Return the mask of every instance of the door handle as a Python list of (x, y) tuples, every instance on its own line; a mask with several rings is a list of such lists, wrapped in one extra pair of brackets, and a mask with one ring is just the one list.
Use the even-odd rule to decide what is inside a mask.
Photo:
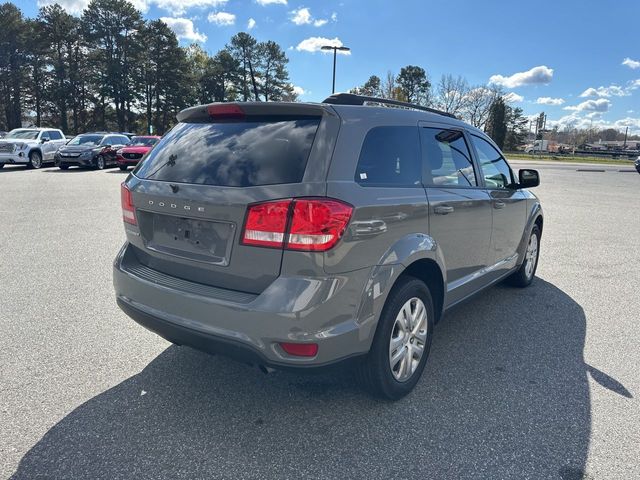
[(454, 212), (454, 207), (447, 205), (440, 205), (434, 207), (434, 212), (435, 214), (444, 215)]
[(506, 203), (501, 201), (494, 201), (494, 208), (499, 209), (501, 209), (505, 207), (506, 205)]

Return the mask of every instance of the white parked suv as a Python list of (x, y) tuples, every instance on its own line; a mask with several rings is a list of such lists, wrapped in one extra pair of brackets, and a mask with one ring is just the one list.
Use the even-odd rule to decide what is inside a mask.
[(67, 140), (61, 130), (45, 128), (19, 128), (9, 132), (4, 138), (0, 139), (0, 168), (4, 167), (4, 164), (24, 164), (31, 168), (40, 168), (46, 163), (52, 163), (54, 160), (54, 156), (59, 147), (65, 144)]

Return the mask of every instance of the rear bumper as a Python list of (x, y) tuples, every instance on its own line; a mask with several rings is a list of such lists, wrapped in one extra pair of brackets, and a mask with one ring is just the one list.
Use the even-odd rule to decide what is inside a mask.
[[(299, 368), (324, 367), (368, 353), (375, 331), (374, 316), (359, 320), (358, 315), (361, 298), (369, 276), (369, 268), (350, 273), (346, 276), (319, 278), (291, 277), (279, 277), (260, 295), (247, 294), (209, 287), (168, 276), (152, 270), (145, 275), (146, 267), (137, 265), (135, 256), (126, 243), (114, 263), (114, 286), (118, 305), (129, 316), (144, 327), (173, 342), (211, 353), (218, 353), (249, 363), (260, 364), (277, 368)], [(310, 342), (318, 344), (318, 354), (312, 358), (288, 356), (279, 346), (278, 342)]]

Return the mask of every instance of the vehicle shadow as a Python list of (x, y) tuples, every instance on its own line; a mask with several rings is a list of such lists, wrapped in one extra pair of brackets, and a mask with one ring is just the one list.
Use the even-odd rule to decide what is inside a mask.
[(452, 312), (437, 326), (430, 360), (416, 391), (396, 404), (372, 399), (355, 387), (350, 371), (308, 376), (282, 372), (266, 375), (254, 368), (178, 346), (169, 347), (138, 374), (84, 403), (55, 425), (22, 459), (13, 479), (50, 478), (384, 478), (590, 478), (584, 471), (590, 435), (590, 400), (587, 374), (601, 377), (598, 383), (627, 398), (632, 394), (612, 378), (583, 363), (586, 320), (582, 307), (557, 287), (539, 278), (529, 289), (520, 290), (498, 285)]

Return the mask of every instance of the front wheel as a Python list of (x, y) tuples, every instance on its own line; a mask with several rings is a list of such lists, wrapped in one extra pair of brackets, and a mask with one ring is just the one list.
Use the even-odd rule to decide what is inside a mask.
[(0, 169), (2, 169), (3, 168), (5, 164), (4, 163), (0, 163)]
[(411, 276), (405, 276), (394, 286), (384, 306), (370, 352), (358, 366), (358, 376), (364, 387), (376, 396), (392, 400), (398, 400), (411, 392), (419, 380), (426, 364), (432, 340), (434, 320), (434, 308), (431, 294), (425, 283)]
[(507, 278), (508, 283), (514, 286), (523, 288), (529, 286), (532, 282), (534, 278), (538, 263), (540, 244), (540, 230), (538, 226), (534, 225), (526, 248), (524, 261), (517, 271)]
[(121, 171), (127, 171), (128, 169), (129, 168), (125, 165), (120, 165), (119, 168)]
[(38, 152), (31, 152), (29, 155), (29, 161), (27, 165), (29, 169), (30, 168), (37, 169), (41, 168), (43, 163), (42, 159), (42, 155)]
[(105, 160), (103, 156), (101, 155), (99, 155), (96, 160), (96, 168), (99, 170), (103, 170), (105, 167)]
[(60, 164), (59, 167), (60, 170), (68, 170), (69, 166), (70, 165)]

